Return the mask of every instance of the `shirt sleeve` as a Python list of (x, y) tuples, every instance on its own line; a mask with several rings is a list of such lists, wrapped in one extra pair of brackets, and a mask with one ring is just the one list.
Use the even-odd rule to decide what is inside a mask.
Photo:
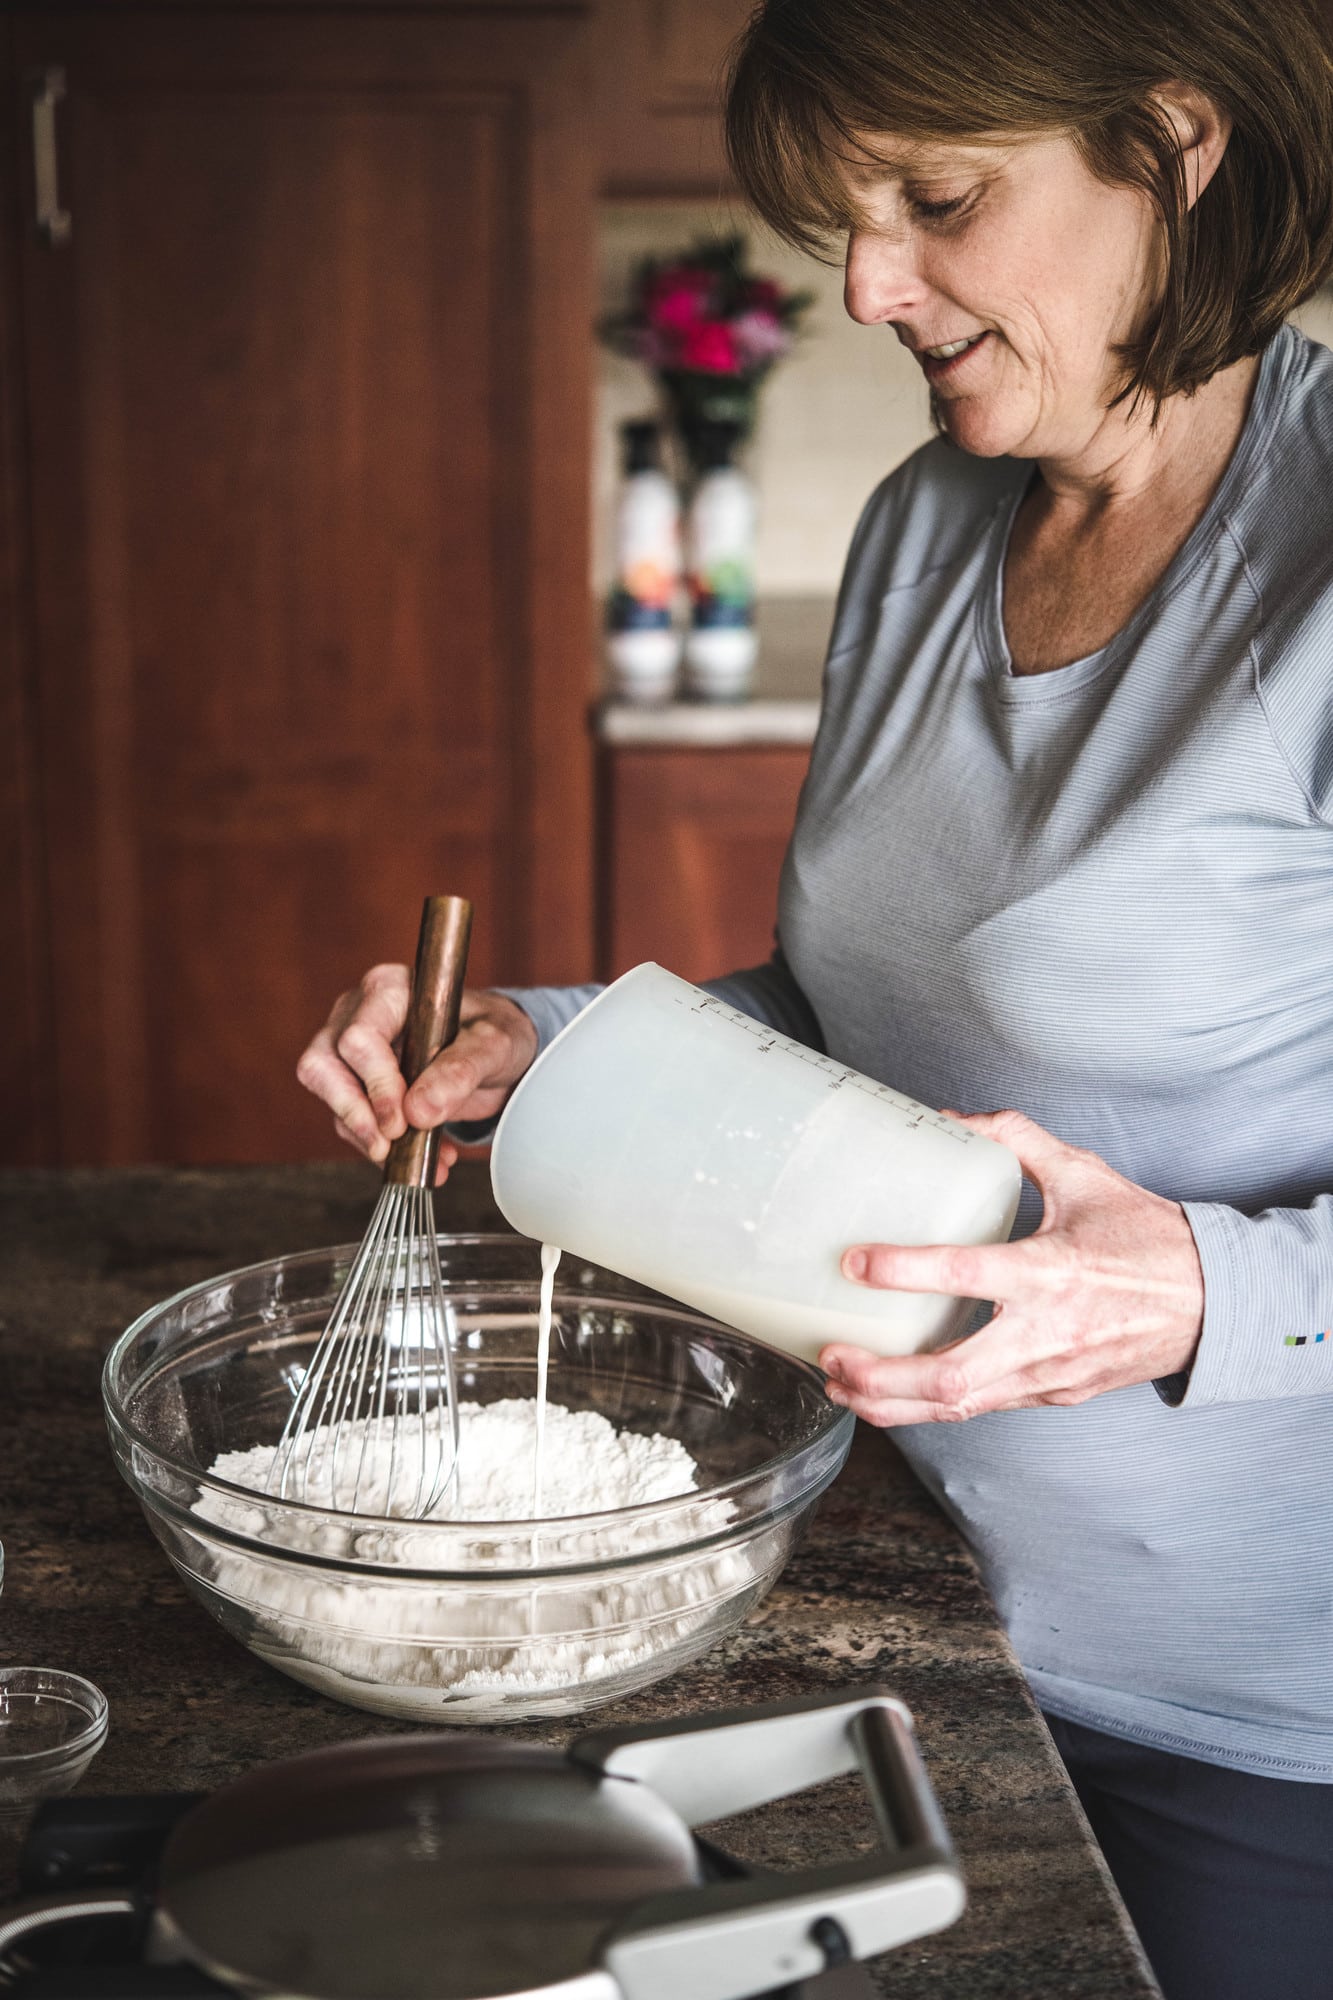
[(1183, 1206), (1195, 1238), (1203, 1271), (1205, 1292), (1203, 1331), (1180, 1407), (1188, 1409), (1252, 1400), (1319, 1394), (1333, 1390), (1333, 1194), (1321, 1194), (1306, 1208), (1271, 1208), (1252, 1217), (1224, 1204), (1186, 1201)]
[(542, 1053), (565, 1027), (605, 989), (599, 982), (570, 987), (505, 988), (493, 989), (520, 1007), (532, 1021), (538, 1036), (538, 1054)]

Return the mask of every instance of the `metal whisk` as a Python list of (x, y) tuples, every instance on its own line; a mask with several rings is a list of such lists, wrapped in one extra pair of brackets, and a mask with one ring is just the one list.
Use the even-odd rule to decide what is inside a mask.
[[(439, 1134), (410, 1128), (391, 1147), (384, 1169), (384, 1186), (365, 1237), (293, 1401), (267, 1481), (268, 1493), (346, 1511), (424, 1518), (439, 1504), (456, 1474), (459, 1428), (451, 1336), (452, 1316), (443, 1287), (432, 1203)], [(472, 918), (471, 903), (451, 896), (425, 900), (400, 1065), (409, 1086), (457, 1033)], [(387, 1474), (382, 1463), (385, 1437), (389, 1448)]]

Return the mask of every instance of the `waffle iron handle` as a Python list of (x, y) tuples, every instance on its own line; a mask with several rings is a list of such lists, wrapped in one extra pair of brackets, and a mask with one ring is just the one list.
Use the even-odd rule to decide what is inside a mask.
[(865, 1958), (945, 1927), (960, 1915), (966, 1901), (962, 1875), (921, 1762), (907, 1708), (884, 1690), (866, 1690), (853, 1697), (818, 1697), (670, 1723), (600, 1732), (582, 1739), (568, 1753), (577, 1762), (647, 1784), (692, 1826), (746, 1810), (859, 1768), (886, 1842), (882, 1851), (852, 1861), (675, 1891), (640, 1904), (603, 1942), (602, 1959), (626, 2000), (737, 2000), (806, 1978), (851, 1958)]
[(132, 1891), (98, 1892), (90, 1887), (31, 1898), (0, 1911), (0, 1988), (7, 1984), (14, 1964), (12, 1954), (21, 1953), (25, 1943), (47, 1931), (80, 1920), (125, 1916), (143, 1920), (147, 1913), (143, 1898)]

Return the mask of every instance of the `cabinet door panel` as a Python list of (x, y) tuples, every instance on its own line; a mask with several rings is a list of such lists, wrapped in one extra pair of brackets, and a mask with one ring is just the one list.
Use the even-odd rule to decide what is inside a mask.
[(752, 11), (746, 0), (646, 0), (643, 28), (650, 79), (650, 107), (660, 113), (717, 117), (719, 109), (719, 84), (731, 44)]
[(578, 977), (591, 961), (591, 777), (582, 731), (586, 689), (586, 254), (591, 195), (578, 137), (583, 28), (578, 18), (50, 16), (19, 24), (24, 60), (66, 67), (62, 169), (75, 229), (66, 250), (28, 249), (25, 272), (37, 645), (65, 1159), (290, 1159), (328, 1150), (327, 1120), (290, 1081), (296, 1054), (338, 990), (374, 959), (410, 957), (422, 894), (449, 889), (476, 900), (475, 979)]
[(607, 0), (599, 26), (601, 83), (599, 95), (603, 187), (613, 195), (715, 195), (728, 181), (722, 142), (722, 81), (729, 50), (752, 10), (752, 0)]
[(772, 951), (779, 877), (808, 760), (805, 749), (746, 746), (732, 749), (616, 749), (603, 752), (602, 977), (612, 977), (649, 958), (688, 978), (697, 981), (764, 961)]

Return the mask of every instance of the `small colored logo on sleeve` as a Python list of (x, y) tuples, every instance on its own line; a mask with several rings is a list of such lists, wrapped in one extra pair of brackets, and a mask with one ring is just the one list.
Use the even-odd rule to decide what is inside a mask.
[(1333, 1330), (1325, 1329), (1312, 1336), (1303, 1336), (1289, 1335), (1284, 1337), (1284, 1344), (1289, 1347), (1298, 1347), (1310, 1344), (1321, 1344), (1328, 1340), (1333, 1341)]

